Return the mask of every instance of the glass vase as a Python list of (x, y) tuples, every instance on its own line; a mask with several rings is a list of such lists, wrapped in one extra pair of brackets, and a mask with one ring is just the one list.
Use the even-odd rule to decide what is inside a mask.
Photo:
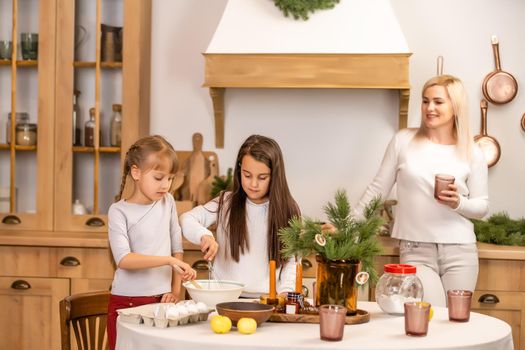
[(316, 307), (326, 304), (335, 304), (343, 306), (347, 308), (347, 315), (355, 315), (357, 311), (357, 304), (358, 286), (355, 279), (359, 271), (360, 265), (358, 260), (328, 260), (318, 254), (316, 257), (317, 265), (316, 287), (315, 302)]

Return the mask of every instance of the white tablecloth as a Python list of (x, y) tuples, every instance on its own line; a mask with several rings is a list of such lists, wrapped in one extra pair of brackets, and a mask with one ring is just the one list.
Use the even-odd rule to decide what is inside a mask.
[(435, 308), (433, 319), (430, 321), (428, 334), (424, 337), (414, 337), (406, 336), (404, 330), (404, 318), (400, 316), (391, 316), (383, 313), (375, 302), (363, 302), (358, 304), (358, 308), (369, 311), (371, 315), (369, 323), (345, 326), (344, 340), (337, 342), (320, 341), (318, 324), (277, 323), (267, 322), (262, 324), (253, 335), (243, 335), (234, 329), (228, 334), (214, 334), (210, 328), (209, 321), (162, 329), (126, 323), (118, 321), (117, 342), (116, 350), (150, 350), (179, 349), (183, 350), (202, 349), (214, 350), (251, 349), (372, 349), (444, 349), (513, 350), (511, 327), (506, 323), (498, 319), (477, 313), (472, 312), (468, 323), (449, 322), (447, 308)]

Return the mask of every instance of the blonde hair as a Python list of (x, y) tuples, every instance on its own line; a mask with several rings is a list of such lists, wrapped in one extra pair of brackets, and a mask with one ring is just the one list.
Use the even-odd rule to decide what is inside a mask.
[[(128, 176), (130, 176), (132, 166), (136, 166), (142, 170), (161, 168), (163, 160), (168, 160), (172, 166), (169, 171), (172, 175), (176, 173), (178, 168), (178, 157), (173, 147), (164, 137), (157, 135), (143, 137), (130, 146), (127, 152), (124, 160), (123, 171), (119, 195), (116, 197), (117, 201), (121, 199), (126, 183)], [(154, 153), (157, 157), (152, 161), (148, 161), (148, 157)]]
[[(446, 89), (452, 105), (454, 116), (454, 125), (453, 132), (456, 139), (456, 149), (461, 158), (468, 160), (470, 159), (473, 142), (470, 125), (468, 106), (468, 100), (465, 88), (461, 80), (456, 77), (449, 75), (439, 75), (428, 80), (424, 85), (422, 91), (422, 96), (428, 88), (435, 86), (442, 86)], [(424, 123), (424, 119), (421, 117), (421, 123), (417, 135), (419, 139), (427, 133), (427, 129)]]

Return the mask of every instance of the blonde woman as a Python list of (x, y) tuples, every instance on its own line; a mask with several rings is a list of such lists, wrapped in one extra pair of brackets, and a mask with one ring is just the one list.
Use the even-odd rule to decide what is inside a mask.
[[(422, 89), (421, 123), (418, 129), (405, 129), (398, 132), (389, 144), (377, 175), (368, 187), (356, 208), (358, 212), (376, 195), (386, 198), (396, 183), (398, 202), (392, 236), (400, 240), (400, 263), (415, 265), (424, 288), (424, 300), (436, 306), (446, 306), (446, 291), (452, 289), (474, 290), (478, 273), (478, 258), (473, 225), (469, 219), (484, 217), (488, 211), (487, 163), (482, 152), (474, 143), (470, 132), (466, 93), (463, 84), (458, 78), (442, 74), (427, 81)], [(436, 174), (454, 175), (455, 182), (439, 193), (438, 197), (434, 199), (434, 179)]]

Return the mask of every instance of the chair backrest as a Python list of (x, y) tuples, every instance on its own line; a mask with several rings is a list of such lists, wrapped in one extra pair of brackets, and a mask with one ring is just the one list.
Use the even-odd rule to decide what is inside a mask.
[(60, 307), (61, 337), (62, 350), (71, 350), (71, 327), (74, 331), (77, 347), (80, 350), (103, 350), (108, 349), (108, 344), (106, 332), (107, 316), (110, 293), (109, 291), (98, 292), (79, 294), (69, 296), (60, 301)]

